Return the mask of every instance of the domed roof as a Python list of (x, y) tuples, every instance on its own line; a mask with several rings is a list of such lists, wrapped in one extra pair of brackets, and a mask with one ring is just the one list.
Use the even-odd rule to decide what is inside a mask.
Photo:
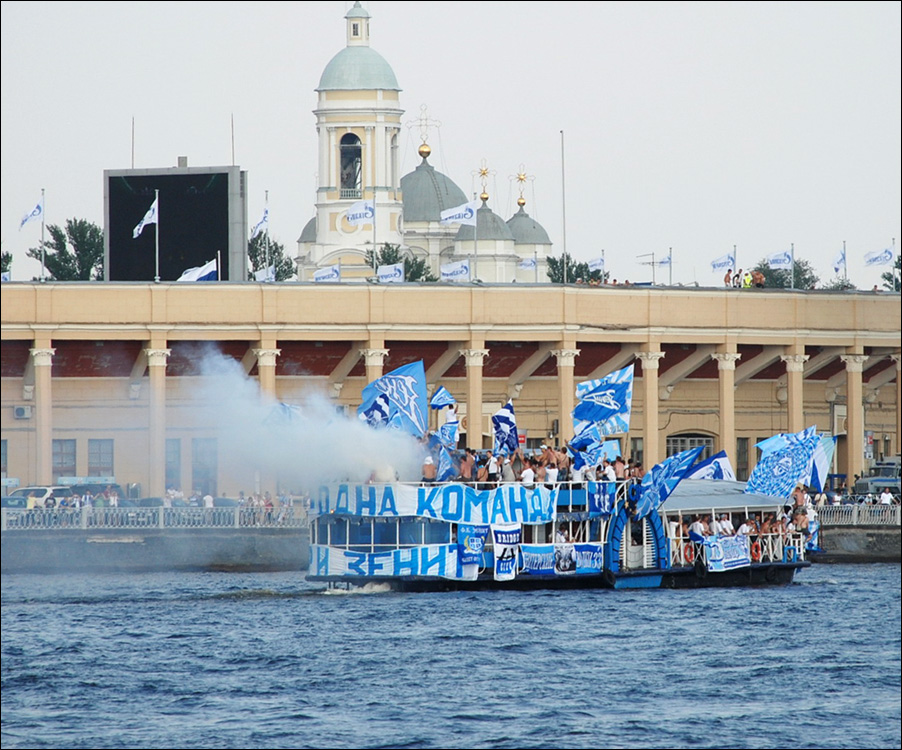
[(346, 14), (347, 26), (347, 47), (334, 56), (323, 71), (317, 91), (349, 90), (389, 90), (400, 91), (395, 74), (385, 59), (369, 46), (369, 13), (363, 8), (358, 0)]
[(526, 213), (523, 205), (521, 205), (518, 212), (506, 222), (514, 238), (515, 244), (544, 245), (550, 245), (552, 244), (546, 231), (543, 227)]
[(349, 46), (337, 53), (327, 65), (322, 74), (317, 91), (350, 90), (391, 90), (400, 91), (395, 75), (389, 64), (378, 52), (367, 46)]
[(316, 225), (317, 221), (315, 216), (310, 219), (304, 227), (300, 236), (298, 242), (303, 243), (316, 243)]
[(402, 177), (400, 183), (403, 196), (403, 215), (405, 223), (414, 222), (439, 222), (441, 212), (467, 202), (466, 195), (452, 180), (432, 167), (424, 156), (422, 163), (412, 172)]
[(510, 229), (504, 221), (486, 206), (485, 200), (483, 200), (483, 206), (477, 210), (477, 226), (461, 225), (455, 239), (459, 241), (472, 241), (475, 235), (475, 240), (501, 241), (514, 239)]

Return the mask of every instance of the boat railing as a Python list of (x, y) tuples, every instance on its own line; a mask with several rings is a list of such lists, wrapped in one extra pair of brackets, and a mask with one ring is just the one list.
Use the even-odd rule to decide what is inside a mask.
[(189, 528), (193, 529), (256, 528), (299, 528), (307, 525), (307, 516), (303, 507), (289, 506), (271, 509), (251, 507), (220, 507), (208, 508), (190, 507), (168, 508), (163, 507), (67, 508), (2, 509), (0, 513), (0, 529), (7, 531), (51, 530), (56, 531), (114, 529), (170, 529)]
[(815, 507), (821, 526), (902, 526), (902, 506), (890, 505), (827, 505)]
[[(752, 563), (785, 562), (791, 560), (803, 560), (805, 553), (805, 538), (801, 532), (793, 532), (788, 534), (776, 533), (760, 534), (750, 538), (750, 554)], [(671, 565), (675, 567), (692, 566), (697, 559), (704, 559), (704, 543), (696, 542), (684, 537), (671, 538)]]

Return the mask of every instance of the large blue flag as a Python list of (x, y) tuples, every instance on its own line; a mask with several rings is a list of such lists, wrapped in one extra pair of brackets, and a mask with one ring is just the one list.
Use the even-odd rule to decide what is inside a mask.
[(433, 409), (439, 409), (447, 406), (456, 404), (456, 401), (452, 395), (448, 392), (444, 386), (440, 386), (433, 395), (430, 401), (430, 407)]
[(384, 396), (387, 401), (389, 410), (389, 425), (399, 427), (404, 431), (416, 437), (423, 437), (427, 431), (428, 401), (424, 365), (422, 360), (403, 366), (373, 381), (363, 389), (361, 406), (357, 409), (359, 415), (367, 413), (379, 396)]
[(449, 481), (457, 476), (456, 466), (452, 456), (443, 445), (439, 450), (439, 458), (437, 470), (437, 480), (441, 482)]
[(692, 448), (669, 457), (664, 461), (654, 466), (642, 479), (639, 489), (639, 494), (636, 507), (636, 518), (644, 518), (650, 513), (657, 510), (660, 506), (670, 495), (684, 477), (689, 469), (703, 450), (702, 446)]
[(437, 432), (438, 438), (441, 445), (450, 450), (452, 450), (457, 447), (459, 431), (459, 421), (445, 422)]
[(593, 422), (597, 424), (601, 435), (625, 433), (629, 431), (633, 384), (634, 364), (612, 373), (603, 378), (579, 383), (575, 392), (579, 402), (572, 413), (573, 419)]
[(496, 455), (511, 455), (519, 448), (519, 440), (512, 400), (510, 401), (492, 416), (492, 421), (494, 433), (494, 451)]
[(806, 485), (813, 487), (820, 491), (824, 491), (827, 478), (831, 468), (837, 440), (836, 436), (820, 436), (820, 440), (813, 453), (812, 457), (810, 473), (803, 481)]
[(366, 422), (372, 427), (387, 426), (390, 416), (390, 406), (387, 397), (383, 394), (379, 394), (370, 404), (365, 407), (361, 406), (358, 410), (358, 417)]
[(812, 426), (798, 433), (790, 434), (781, 433), (757, 445), (763, 450), (761, 458), (755, 467), (746, 485), (745, 492), (788, 499), (797, 485), (809, 479), (814, 452), (820, 443), (820, 438), (815, 431), (816, 427)]

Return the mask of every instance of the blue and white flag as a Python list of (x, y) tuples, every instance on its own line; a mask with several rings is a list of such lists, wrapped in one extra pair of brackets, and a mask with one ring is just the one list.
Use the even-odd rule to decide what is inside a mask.
[(603, 273), (605, 269), (605, 260), (604, 256), (600, 256), (589, 261), (588, 263), (588, 267), (590, 271), (599, 271)]
[(314, 272), (313, 277), (314, 282), (341, 282), (341, 268), (339, 263), (334, 265), (319, 269)]
[(149, 224), (158, 224), (158, 199), (155, 199), (140, 222), (136, 225), (133, 231), (133, 238), (136, 239), (140, 236), (145, 226)]
[(735, 267), (735, 253), (729, 253), (719, 257), (711, 261), (711, 265), (712, 271), (716, 272), (725, 269), (731, 269)]
[(428, 401), (424, 366), (421, 360), (401, 367), (373, 381), (364, 388), (362, 394), (362, 403), (358, 410), (358, 414), (369, 409), (380, 394), (387, 397), (389, 408), (389, 425), (393, 420), (406, 432), (417, 437), (426, 436), (428, 419)]
[(815, 451), (820, 442), (820, 438), (815, 431), (815, 427), (811, 426), (805, 430), (792, 434), (780, 434), (758, 444), (762, 451), (762, 455), (746, 484), (745, 492), (781, 498), (790, 498), (794, 488), (810, 476), (812, 459)]
[(457, 447), (459, 432), (459, 421), (453, 421), (451, 422), (446, 422), (438, 429), (437, 433), (439, 441), (443, 447), (452, 450)]
[(4, 272), (0, 272), (0, 282), (7, 282), (11, 281), (11, 273), (8, 271), (2, 271)]
[(477, 224), (477, 212), (480, 206), (480, 199), (475, 199), (469, 202), (450, 209), (445, 210), (440, 213), (440, 224), (444, 225), (457, 224), (471, 225), (475, 227)]
[(459, 524), (457, 536), (459, 549), (458, 556), (459, 562), (463, 565), (473, 564), (482, 566), (483, 560), (483, 554), (490, 529), (488, 524)]
[(438, 482), (445, 482), (454, 479), (457, 475), (455, 463), (447, 448), (442, 446), (439, 451), (439, 457), (436, 477)]
[(377, 268), (377, 276), (380, 283), (403, 283), (405, 280), (405, 265), (403, 261), (398, 263), (389, 265), (382, 265)]
[(217, 260), (213, 259), (202, 266), (186, 269), (177, 280), (179, 282), (189, 282), (213, 281), (218, 280)]
[(522, 530), (519, 523), (500, 523), (491, 525), (495, 566), (494, 571), (494, 580), (499, 581), (513, 580), (516, 576), (518, 565), (519, 550), (522, 538)]
[(658, 265), (666, 267), (672, 265), (672, 250), (668, 255), (668, 256), (658, 261)]
[(42, 194), (41, 198), (32, 210), (24, 215), (20, 223), (20, 230), (29, 222), (42, 217), (44, 209), (43, 207), (44, 199)]
[(275, 268), (274, 264), (254, 272), (254, 280), (258, 282), (274, 282), (276, 279)]
[(253, 227), (250, 239), (252, 240), (259, 235), (259, 234), (268, 230), (268, 207), (264, 209), (264, 211), (261, 220)]
[(842, 248), (834, 259), (833, 262), (833, 267), (834, 273), (839, 274), (841, 270), (845, 271), (846, 267), (846, 252), (845, 248)]
[(533, 270), (537, 268), (537, 262), (536, 258), (524, 258), (519, 262), (518, 267), (524, 270)]
[(577, 383), (576, 395), (580, 401), (572, 413), (573, 420), (583, 420), (597, 423), (601, 436), (629, 432), (633, 384), (634, 365), (630, 365), (625, 368), (611, 373), (603, 378)]
[(793, 258), (790, 251), (782, 251), (777, 253), (767, 256), (766, 261), (770, 269), (778, 269), (793, 270)]
[(511, 399), (503, 407), (492, 416), (492, 420), (494, 435), (494, 445), (493, 450), (496, 455), (512, 455), (519, 447), (519, 440), (514, 410)]
[(827, 478), (831, 468), (837, 440), (836, 436), (821, 436), (819, 444), (815, 448), (812, 457), (810, 472), (807, 478), (803, 479), (803, 483), (820, 491), (824, 490)]
[(704, 447), (698, 446), (671, 456), (664, 461), (656, 465), (643, 477), (638, 490), (638, 498), (636, 502), (636, 518), (643, 518), (659, 508), (662, 503), (667, 499), (685, 475), (702, 451)]
[(721, 451), (707, 459), (691, 467), (685, 477), (687, 479), (706, 479), (736, 481), (735, 473), (730, 461), (725, 451)]
[(446, 264), (441, 264), (440, 269), (441, 281), (470, 281), (470, 268), (469, 259), (453, 262)]
[(450, 394), (444, 386), (440, 386), (434, 393), (430, 401), (430, 407), (433, 409), (440, 409), (457, 403), (452, 394)]
[(373, 200), (363, 200), (355, 203), (348, 209), (347, 216), (348, 223), (355, 226), (374, 223), (375, 209), (375, 205)]
[(390, 406), (388, 401), (388, 397), (384, 394), (380, 394), (365, 407), (361, 406), (358, 410), (358, 417), (372, 427), (387, 426), (390, 415)]
[(867, 253), (864, 259), (865, 266), (875, 266), (892, 265), (894, 261), (894, 256), (893, 251), (889, 248), (882, 250), (883, 251)]

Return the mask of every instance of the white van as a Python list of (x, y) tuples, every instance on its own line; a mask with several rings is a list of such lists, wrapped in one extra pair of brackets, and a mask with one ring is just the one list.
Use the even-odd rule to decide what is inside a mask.
[(43, 508), (46, 500), (52, 493), (58, 504), (60, 497), (68, 497), (72, 495), (72, 488), (64, 485), (48, 485), (46, 486), (33, 486), (18, 488), (8, 495), (2, 498), (2, 507), (26, 509), (30, 507)]

